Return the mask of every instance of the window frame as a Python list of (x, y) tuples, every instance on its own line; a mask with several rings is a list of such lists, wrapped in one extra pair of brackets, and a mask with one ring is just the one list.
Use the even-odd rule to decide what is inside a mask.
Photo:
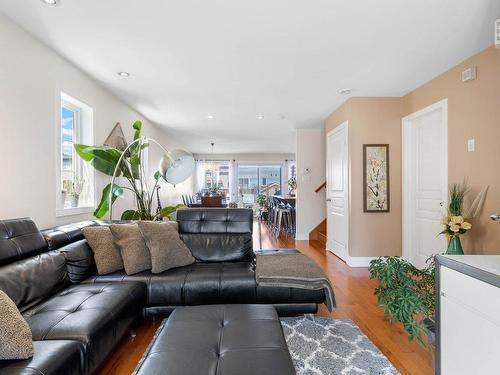
[(267, 167), (280, 167), (280, 190), (282, 194), (286, 186), (287, 181), (285, 179), (286, 167), (286, 163), (282, 161), (237, 161), (235, 168), (235, 180), (236, 184), (237, 196), (239, 202), (239, 167), (255, 167), (257, 170), (257, 184), (258, 194), (260, 194), (261, 184), (261, 175), (260, 168)]
[[(62, 145), (63, 141), (62, 126), (62, 109), (66, 108), (74, 113), (73, 126), (73, 133), (72, 144), (80, 143), (89, 144), (93, 144), (94, 122), (94, 109), (85, 103), (61, 91), (57, 94), (58, 99), (56, 103), (57, 110), (56, 145), (56, 217), (60, 217), (91, 213), (95, 210), (96, 200), (95, 171), (91, 166), (87, 171), (89, 180), (88, 183), (91, 189), (91, 197), (92, 203), (77, 207), (64, 207), (62, 191), (62, 178), (63, 168)], [(80, 176), (84, 175), (85, 162), (79, 158), (73, 149), (73, 154), (72, 167), (75, 175)]]

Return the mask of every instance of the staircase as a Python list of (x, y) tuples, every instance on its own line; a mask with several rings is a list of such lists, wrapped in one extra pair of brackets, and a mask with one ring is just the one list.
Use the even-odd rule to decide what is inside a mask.
[(312, 230), (309, 234), (309, 241), (316, 241), (320, 242), (323, 246), (326, 246), (327, 235), (326, 224), (326, 219), (325, 219)]

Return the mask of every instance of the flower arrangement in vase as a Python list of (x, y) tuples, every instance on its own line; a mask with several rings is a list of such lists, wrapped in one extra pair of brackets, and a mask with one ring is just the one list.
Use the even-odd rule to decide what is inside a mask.
[(453, 184), (450, 188), (450, 201), (447, 212), (442, 219), (443, 231), (439, 233), (445, 235), (448, 241), (448, 246), (446, 254), (451, 255), (462, 255), (464, 254), (461, 243), (460, 237), (466, 233), (472, 228), (472, 224), (468, 221), (478, 216), (485, 199), (486, 193), (488, 187), (482, 189), (481, 191), (467, 209), (464, 208), (465, 197), (469, 191), (468, 183), (464, 182), (461, 184)]

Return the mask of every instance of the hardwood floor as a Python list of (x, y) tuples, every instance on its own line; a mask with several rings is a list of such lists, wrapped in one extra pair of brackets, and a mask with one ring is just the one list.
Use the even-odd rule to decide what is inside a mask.
[[(322, 244), (316, 241), (295, 241), (291, 238), (281, 237), (277, 239), (271, 234), (265, 224), (254, 223), (254, 246), (257, 250), (262, 243), (262, 249), (279, 248), (296, 248), (316, 261), (323, 269), (333, 283), (337, 304), (337, 308), (331, 313), (321, 304), (318, 314), (322, 316), (329, 316), (336, 318), (353, 320), (403, 375), (429, 375), (433, 373), (430, 353), (415, 342), (408, 342), (404, 329), (399, 325), (390, 326), (384, 317), (382, 311), (377, 305), (373, 290), (376, 285), (376, 281), (370, 280), (367, 268), (350, 268), (342, 261), (331, 253), (327, 252)], [(103, 375), (128, 375), (132, 373), (135, 367), (152, 338), (156, 329), (160, 325), (160, 320), (145, 319), (137, 326), (135, 338), (126, 337), (96, 374)], [(259, 224), (262, 228), (259, 236)]]

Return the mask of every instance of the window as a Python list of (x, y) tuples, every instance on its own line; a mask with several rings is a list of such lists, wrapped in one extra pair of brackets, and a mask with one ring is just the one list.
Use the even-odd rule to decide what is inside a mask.
[(269, 197), (269, 196), (282, 193), (282, 165), (238, 165), (238, 184), (239, 200), (245, 207), (252, 207), (255, 203), (258, 195), (263, 194)]
[(230, 170), (229, 161), (199, 161), (200, 165), (201, 171), (197, 173), (202, 173), (202, 183), (200, 187), (200, 193), (210, 192), (215, 190), (219, 193), (224, 196), (229, 196), (230, 184)]
[(60, 167), (57, 174), (57, 215), (61, 216), (92, 211), (94, 206), (94, 173), (92, 167), (85, 163), (76, 153), (74, 149), (74, 145), (80, 143), (93, 145), (93, 112), (92, 108), (85, 104), (80, 102), (66, 94), (61, 93), (60, 112), (60, 121), (58, 125), (58, 164)]

